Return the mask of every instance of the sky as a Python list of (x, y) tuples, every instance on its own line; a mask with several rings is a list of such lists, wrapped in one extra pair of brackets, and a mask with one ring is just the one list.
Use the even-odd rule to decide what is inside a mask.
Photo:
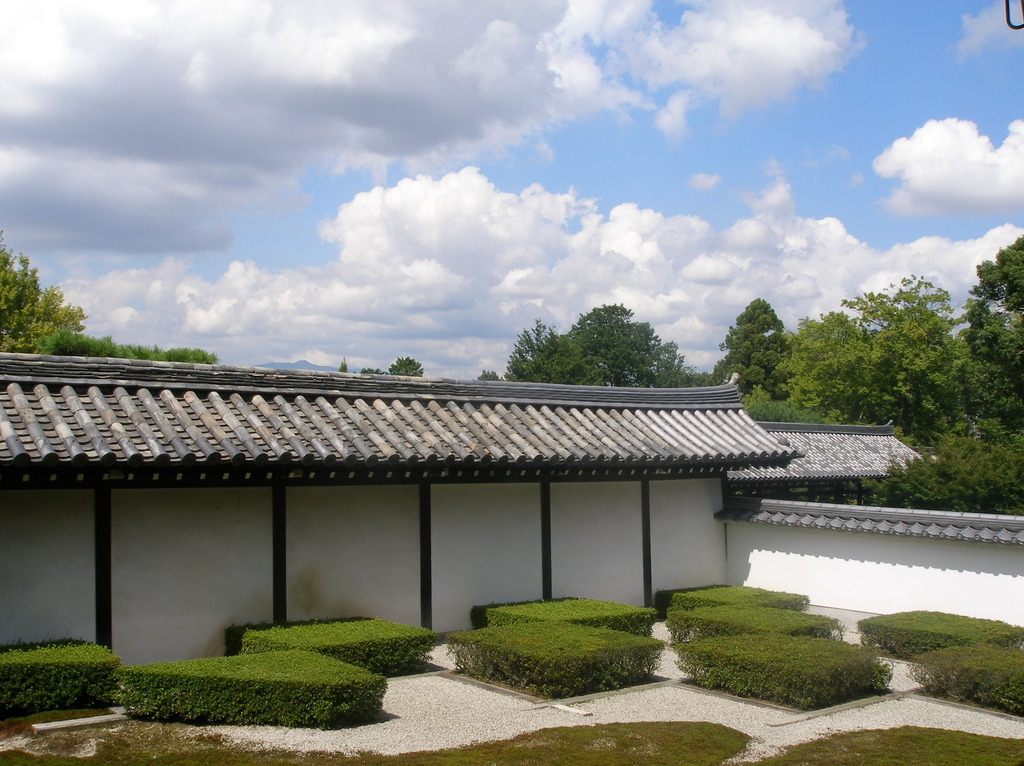
[(734, 319), (756, 297), (767, 299), (790, 330), (803, 318), (841, 309), (841, 301), (917, 275), (945, 288), (960, 307), (976, 281), (975, 267), (1024, 234), (1024, 35), (1007, 27), (1003, 0), (484, 0), (103, 0), (34, 0), (0, 5), (0, 224), (6, 248), (27, 255), (41, 277), (86, 311), (86, 333), (128, 343), (204, 347), (229, 365), (296, 361), (386, 369), (400, 355), (417, 358), (431, 377), (475, 378), (484, 369), (502, 372), (517, 335), (538, 319), (565, 331), (582, 312), (620, 302), (680, 348), (690, 366), (709, 370)]

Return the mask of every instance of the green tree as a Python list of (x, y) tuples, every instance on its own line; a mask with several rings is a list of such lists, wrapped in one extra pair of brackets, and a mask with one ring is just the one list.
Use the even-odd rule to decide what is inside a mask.
[(157, 361), (185, 362), (207, 364), (215, 364), (218, 360), (216, 354), (197, 348), (173, 348), (165, 350), (155, 346), (144, 346), (133, 344), (121, 344), (114, 342), (110, 336), (98, 338), (66, 330), (62, 330), (40, 340), (39, 347), (41, 353), (65, 356), (82, 356), (139, 359)]
[(791, 339), (791, 351), (780, 367), (789, 378), (788, 387), (793, 405), (819, 411), (838, 422), (894, 423), (914, 444), (932, 444), (940, 435), (962, 429), (963, 412), (957, 378), (963, 358), (963, 348), (952, 333), (957, 320), (949, 303), (949, 293), (913, 276), (881, 293), (868, 293), (842, 303), (854, 315), (832, 312), (816, 320), (804, 319)]
[(347, 358), (343, 357), (340, 363), (339, 362), (338, 372), (345, 373), (349, 372)]
[(80, 307), (66, 304), (62, 293), (57, 286), (41, 287), (36, 269), (31, 267), (28, 257), (20, 254), (16, 256), (5, 247), (0, 232), (0, 351), (7, 352), (38, 353), (40, 340), (60, 330), (79, 332), (83, 330), (86, 316)]
[(369, 367), (365, 367), (361, 369), (359, 374), (365, 374), (384, 375), (389, 374), (383, 370), (379, 368)]
[(727, 380), (734, 372), (739, 374), (739, 386), (742, 393), (749, 394), (759, 387), (772, 399), (782, 399), (780, 364), (786, 353), (788, 340), (783, 324), (770, 304), (764, 299), (756, 298), (736, 317), (736, 324), (730, 327), (724, 342), (720, 344), (720, 350), (727, 352), (726, 356), (715, 365), (714, 377), (720, 381)]
[(982, 433), (993, 436), (1024, 430), (1024, 236), (1011, 245), (998, 251), (995, 261), (985, 261), (977, 267), (978, 283), (971, 291), (964, 318), (968, 326), (961, 332), (969, 353), (963, 378), (966, 384), (964, 393), (968, 414)]
[(422, 364), (410, 356), (404, 356), (396, 359), (390, 366), (387, 374), (415, 377), (424, 377), (424, 370)]
[(908, 463), (892, 465), (889, 477), (873, 485), (871, 502), (888, 506), (964, 512), (1024, 514), (1024, 435), (1018, 434), (1004, 443), (994, 443), (967, 436), (949, 436), (940, 440), (934, 453)]
[(747, 396), (743, 398), (744, 407), (751, 418), (757, 421), (768, 422), (801, 423), (821, 424), (829, 422), (826, 417), (817, 412), (796, 406), (788, 400), (774, 400)]
[(525, 329), (518, 336), (506, 366), (506, 379), (510, 381), (594, 385), (600, 384), (595, 372), (586, 361), (579, 346), (565, 335), (559, 334), (554, 326), (550, 326), (537, 319), (532, 328)]
[(537, 320), (533, 327), (520, 333), (507, 365), (508, 380), (632, 387), (673, 387), (687, 385), (693, 372), (685, 364), (676, 344), (662, 341), (649, 323), (634, 321), (632, 311), (621, 305), (603, 305), (580, 316), (567, 333), (559, 334), (555, 328)]
[(497, 381), (501, 380), (501, 378), (496, 371), (484, 369), (481, 373), (477, 378), (478, 381)]

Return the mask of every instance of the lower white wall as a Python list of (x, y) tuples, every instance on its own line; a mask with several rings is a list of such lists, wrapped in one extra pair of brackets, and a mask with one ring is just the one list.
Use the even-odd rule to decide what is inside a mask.
[(592, 483), (557, 483), (551, 485), (552, 597), (577, 596), (642, 605), (644, 597), (641, 504), (641, 486), (639, 482), (596, 482)]
[(470, 607), (477, 604), (538, 599), (542, 597), (542, 564), (540, 486), (536, 484), (475, 485), (434, 485), (431, 490), (432, 542), (433, 629), (440, 631), (470, 628)]
[(714, 513), (722, 508), (721, 480), (717, 479), (650, 481), (652, 581), (654, 590), (670, 589), (722, 583), (725, 579), (724, 526), (715, 520)]
[(1024, 626), (1024, 547), (967, 541), (947, 541), (901, 536), (795, 528), (751, 523), (727, 523), (728, 583), (808, 594), (811, 604), (878, 613), (917, 610), (932, 610), (1005, 621)]
[(355, 616), (376, 617), (413, 625), (420, 625), (419, 511), (418, 486), (305, 487), (287, 489), (287, 518), (288, 620)]
[(223, 630), (231, 624), (269, 620), (272, 615), (272, 568), (271, 489), (211, 489), (129, 489), (112, 491), (111, 509), (113, 650), (129, 664), (219, 655), (223, 653)]
[(95, 639), (94, 537), (93, 494), (91, 490), (3, 491), (0, 495), (0, 644), (58, 638)]

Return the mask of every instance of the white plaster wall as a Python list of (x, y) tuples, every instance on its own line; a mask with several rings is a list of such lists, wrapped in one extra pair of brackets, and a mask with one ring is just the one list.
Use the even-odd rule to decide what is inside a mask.
[(376, 617), (413, 625), (420, 625), (419, 505), (417, 485), (375, 487), (313, 487), (289, 488), (287, 496), (287, 526), (288, 616), (290, 620), (355, 616)]
[(470, 628), (470, 607), (477, 604), (538, 599), (542, 597), (542, 568), (540, 488), (538, 484), (479, 485), (433, 485), (431, 499), (432, 537), (433, 629), (440, 631)]
[(91, 490), (21, 491), (0, 492), (0, 644), (19, 641), (69, 637), (95, 641), (94, 534), (93, 495)]
[(723, 525), (714, 519), (714, 514), (722, 508), (721, 480), (716, 479), (650, 481), (652, 581), (654, 590), (692, 587), (725, 582), (725, 550)]
[(552, 571), (552, 595), (556, 597), (579, 596), (642, 605), (644, 596), (641, 503), (640, 482), (595, 482), (591, 483), (554, 483), (551, 487)]
[(272, 618), (272, 569), (271, 490), (267, 488), (200, 489), (118, 490), (112, 491), (112, 600), (114, 649), (128, 664), (221, 655), (223, 651), (223, 630), (230, 625)]
[(914, 610), (933, 610), (1006, 621), (1024, 626), (1024, 547), (964, 541), (943, 541), (899, 536), (806, 529), (747, 523), (727, 523), (728, 582), (807, 594), (815, 605), (878, 613)]

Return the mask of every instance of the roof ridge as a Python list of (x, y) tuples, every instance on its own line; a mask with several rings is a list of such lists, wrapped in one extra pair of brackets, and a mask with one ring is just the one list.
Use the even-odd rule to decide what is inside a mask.
[(824, 516), (840, 516), (889, 520), (895, 518), (906, 521), (935, 521), (948, 520), (994, 522), (1003, 527), (1024, 529), (1024, 515), (900, 508), (884, 506), (864, 506), (765, 498), (756, 498), (736, 496), (727, 496), (725, 500), (725, 509), (742, 512), (751, 512), (757, 510), (781, 512), (795, 512), (801, 510), (817, 513)]
[(283, 394), (316, 393), (343, 393), (365, 397), (407, 400), (419, 399), (482, 402), (537, 403), (630, 409), (742, 409), (737, 386), (721, 386), (682, 388), (636, 388), (500, 381), (465, 381), (451, 378), (368, 375), (328, 371), (298, 370), (129, 359), (0, 353), (0, 380), (67, 383), (86, 382), (92, 385), (129, 386), (157, 386), (170, 389), (252, 391), (272, 391)]
[(765, 421), (756, 420), (764, 429), (771, 432), (848, 434), (867, 435), (879, 435), (890, 436), (894, 434), (894, 430), (891, 424), (880, 425), (836, 424), (818, 424)]

